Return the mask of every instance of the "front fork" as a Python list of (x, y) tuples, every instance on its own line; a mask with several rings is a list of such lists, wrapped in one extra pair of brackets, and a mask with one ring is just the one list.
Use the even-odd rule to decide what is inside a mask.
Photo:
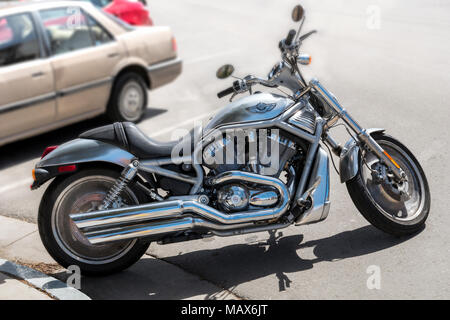
[[(360, 126), (346, 111), (332, 94), (323, 87), (317, 79), (312, 79), (309, 84), (325, 101), (336, 113), (336, 121), (339, 117), (357, 134), (357, 139), (361, 142), (379, 158), (391, 171), (397, 180), (401, 182), (406, 180), (406, 174), (390, 155), (373, 139), (368, 131)], [(334, 144), (338, 149), (338, 146), (331, 137), (328, 137), (328, 142), (333, 145)]]

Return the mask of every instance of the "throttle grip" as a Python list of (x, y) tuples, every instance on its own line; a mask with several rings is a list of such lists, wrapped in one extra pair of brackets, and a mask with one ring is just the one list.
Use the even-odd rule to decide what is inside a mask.
[(218, 98), (222, 98), (222, 97), (226, 96), (235, 92), (233, 87), (230, 87), (222, 91), (217, 94)]
[(285, 40), (285, 44), (286, 46), (290, 46), (291, 45), (294, 38), (296, 34), (296, 31), (292, 29), (291, 29), (288, 34)]

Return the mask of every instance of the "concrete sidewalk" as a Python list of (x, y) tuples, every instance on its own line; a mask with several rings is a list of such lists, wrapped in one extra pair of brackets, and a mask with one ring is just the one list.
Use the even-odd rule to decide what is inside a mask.
[(0, 300), (14, 300), (18, 299), (23, 300), (50, 300), (52, 299), (48, 294), (33, 287), (23, 280), (16, 279), (4, 273), (0, 272)]
[(55, 278), (36, 270), (26, 266), (6, 260), (0, 258), (0, 299), (41, 300), (55, 299), (60, 300), (91, 300), (88, 296), (78, 290)]
[(88, 296), (69, 286), (65, 283), (49, 275), (64, 270), (47, 253), (40, 240), (36, 225), (19, 220), (0, 216), (0, 300), (40, 300), (59, 299), (82, 300), (89, 299)]
[[(174, 265), (158, 259), (150, 255), (145, 255), (137, 263), (125, 271), (106, 277), (93, 278), (87, 277), (81, 277), (81, 291), (92, 299), (240, 299), (233, 294), (211, 283)], [(24, 271), (18, 269), (25, 268), (50, 276), (56, 281), (65, 285), (65, 281), (70, 275), (49, 256), (40, 239), (37, 225), (27, 222), (0, 215), (0, 272), (2, 272), (2, 258), (8, 260), (8, 272), (0, 275), (0, 299), (51, 299), (55, 293), (45, 293), (29, 286), (27, 282), (17, 280), (10, 274), (18, 271), (21, 275)], [(31, 277), (38, 279), (37, 287), (41, 286), (48, 287), (41, 283), (42, 277), (35, 274)]]

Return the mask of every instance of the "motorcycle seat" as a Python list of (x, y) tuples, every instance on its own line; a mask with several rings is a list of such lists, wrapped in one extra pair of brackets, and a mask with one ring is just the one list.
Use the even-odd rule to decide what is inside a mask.
[[(170, 157), (173, 149), (178, 143), (189, 143), (190, 152), (193, 149), (195, 129), (191, 130), (188, 135), (176, 141), (162, 142), (156, 140), (149, 137), (137, 127), (134, 123), (128, 122), (117, 122), (113, 124), (100, 127), (89, 130), (79, 135), (80, 138), (97, 140), (115, 145), (131, 153), (140, 159), (149, 159), (165, 157)], [(179, 149), (184, 150), (181, 146)]]

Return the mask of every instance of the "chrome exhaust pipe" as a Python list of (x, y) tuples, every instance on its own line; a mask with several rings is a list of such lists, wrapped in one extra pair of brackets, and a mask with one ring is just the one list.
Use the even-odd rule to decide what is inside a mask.
[(237, 225), (220, 225), (209, 222), (200, 218), (188, 217), (169, 221), (161, 221), (149, 224), (142, 224), (118, 228), (113, 228), (108, 230), (92, 231), (84, 234), (91, 244), (101, 244), (116, 241), (139, 238), (168, 235), (183, 231), (193, 230), (195, 228), (202, 228), (215, 235), (223, 237), (278, 229), (288, 227), (291, 223), (278, 224), (256, 225), (252, 223), (245, 223)]
[(219, 175), (208, 182), (212, 185), (216, 185), (233, 181), (242, 181), (249, 182), (271, 186), (278, 190), (280, 197), (279, 203), (276, 207), (255, 211), (248, 211), (232, 214), (224, 213), (201, 202), (200, 197), (196, 199), (182, 200), (170, 200), (122, 208), (103, 210), (85, 213), (71, 214), (70, 217), (79, 229), (94, 228), (119, 224), (136, 223), (152, 220), (177, 218), (186, 213), (195, 213), (209, 220), (224, 224), (237, 224), (252, 221), (264, 220), (277, 218), (287, 211), (289, 199), (289, 192), (283, 182), (276, 178), (250, 173), (238, 171), (230, 171)]
[(234, 225), (218, 225), (204, 220), (200, 218), (188, 217), (184, 217), (184, 218), (172, 220), (166, 220), (150, 223), (121, 227), (112, 228), (110, 229), (86, 232), (84, 234), (91, 244), (96, 244), (105, 243), (114, 241), (162, 235), (168, 235), (183, 231), (187, 231), (196, 228), (203, 228), (208, 230), (224, 230), (248, 227), (254, 226), (252, 223), (245, 223), (238, 226)]
[[(284, 183), (276, 178), (238, 171), (230, 171), (219, 175), (209, 181), (209, 185), (218, 185), (226, 182), (237, 181), (243, 181), (266, 185), (274, 188), (278, 191), (280, 198), (276, 207), (254, 211), (248, 211), (231, 214), (224, 213), (201, 202), (201, 196), (194, 199), (182, 200), (170, 200), (135, 206), (76, 214), (71, 214), (70, 217), (76, 225), (92, 243), (100, 243), (119, 240), (189, 230), (200, 226), (214, 230), (225, 230), (236, 229), (250, 226), (244, 223), (278, 218), (288, 209), (289, 199), (289, 192)], [(200, 216), (201, 218), (181, 217), (188, 213)]]

